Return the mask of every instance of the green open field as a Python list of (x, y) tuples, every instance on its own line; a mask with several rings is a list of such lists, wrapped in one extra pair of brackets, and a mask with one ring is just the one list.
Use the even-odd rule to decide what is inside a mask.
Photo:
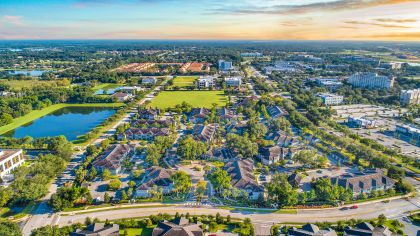
[(199, 76), (179, 76), (173, 79), (173, 87), (175, 86), (183, 88), (181, 87), (184, 87), (193, 86), (196, 79), (197, 81), (198, 77)]
[(190, 104), (194, 107), (202, 107), (211, 108), (214, 103), (220, 106), (225, 106), (227, 102), (227, 99), (223, 91), (162, 91), (153, 99), (149, 105), (149, 107), (156, 107), (162, 109), (170, 108), (182, 103), (186, 102)]
[(104, 90), (116, 88), (122, 86), (121, 84), (107, 83), (101, 83), (103, 84), (99, 84), (93, 87), (94, 92), (95, 91), (100, 89), (104, 89)]
[(12, 80), (0, 79), (0, 83), (9, 85), (11, 88), (15, 89), (20, 90), (24, 88), (31, 88), (37, 86), (45, 86), (57, 84), (56, 83), (55, 81), (43, 81), (34, 79), (32, 80)]
[(152, 234), (153, 228), (126, 228), (128, 229), (124, 229), (120, 230), (120, 235), (137, 236), (151, 236)]
[(0, 127), (0, 135), (12, 130), (13, 130), (21, 126), (48, 114), (62, 108), (67, 107), (118, 107), (123, 105), (123, 103), (94, 103), (90, 104), (55, 104), (45, 108), (41, 110), (34, 110), (29, 113), (26, 115), (17, 118), (11, 123), (7, 125), (3, 126)]

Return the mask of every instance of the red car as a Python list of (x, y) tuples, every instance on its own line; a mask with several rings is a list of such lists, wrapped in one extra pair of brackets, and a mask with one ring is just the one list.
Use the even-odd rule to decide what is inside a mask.
[(356, 205), (354, 205), (349, 208), (351, 209), (358, 209), (358, 206)]

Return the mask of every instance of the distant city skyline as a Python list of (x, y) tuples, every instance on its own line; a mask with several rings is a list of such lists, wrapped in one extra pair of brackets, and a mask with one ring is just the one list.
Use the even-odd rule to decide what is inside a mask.
[(186, 0), (44, 0), (1, 0), (0, 5), (0, 39), (171, 39), (274, 40), (383, 40), (420, 41), (420, 0), (296, 0), (292, 1), (278, 0), (204, 0), (200, 1)]

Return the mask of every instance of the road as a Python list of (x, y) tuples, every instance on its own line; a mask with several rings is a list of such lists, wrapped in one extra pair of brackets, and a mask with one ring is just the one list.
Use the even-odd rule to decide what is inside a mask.
[(393, 200), (389, 203), (384, 203), (380, 202), (376, 203), (360, 205), (358, 209), (350, 210), (340, 210), (339, 208), (329, 209), (303, 210), (298, 210), (297, 214), (260, 213), (256, 213), (239, 210), (228, 210), (211, 207), (210, 206), (194, 208), (179, 204), (174, 206), (154, 208), (134, 208), (95, 212), (86, 213), (82, 214), (80, 213), (72, 215), (62, 215), (56, 222), (58, 226), (63, 226), (75, 223), (83, 223), (87, 217), (96, 218), (103, 220), (107, 219), (111, 220), (123, 218), (131, 218), (148, 216), (154, 214), (163, 213), (174, 214), (177, 212), (186, 214), (188, 212), (193, 215), (213, 214), (219, 213), (224, 216), (229, 215), (236, 218), (250, 218), (255, 225), (272, 225), (273, 223), (292, 222), (300, 223), (303, 222), (322, 222), (326, 221), (335, 222), (339, 220), (349, 220), (353, 218), (358, 219), (369, 219), (377, 217), (379, 214), (383, 214), (389, 218), (394, 219), (399, 219), (408, 211), (419, 209), (420, 203), (420, 197), (416, 197), (409, 200), (401, 199)]
[[(81, 150), (73, 155), (72, 159), (65, 170), (51, 185), (49, 189), (49, 193), (43, 198), (27, 221), (23, 224), (22, 233), (25, 236), (30, 235), (31, 231), (36, 228), (47, 225), (51, 225), (55, 224), (59, 217), (58, 215), (53, 213), (53, 211), (48, 205), (48, 200), (50, 199), (51, 195), (55, 193), (58, 187), (64, 183), (69, 181), (73, 181), (75, 177), (74, 174), (84, 158), (83, 152), (85, 148), (84, 146)], [(97, 139), (92, 143), (96, 145), (100, 143), (107, 138), (115, 133), (118, 126), (126, 122), (129, 122), (130, 119), (135, 112), (135, 109), (133, 109), (128, 113), (109, 130), (105, 132)], [(161, 85), (157, 86), (151, 91), (142, 99), (138, 103), (139, 105), (143, 104), (147, 101), (152, 100), (155, 92), (159, 92), (168, 80), (165, 80)]]

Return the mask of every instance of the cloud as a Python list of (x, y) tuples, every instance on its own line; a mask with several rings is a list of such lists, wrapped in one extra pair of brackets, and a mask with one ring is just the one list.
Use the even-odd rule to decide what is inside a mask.
[(388, 28), (413, 28), (411, 27), (402, 25), (390, 24), (378, 23), (372, 22), (354, 21), (345, 21), (344, 23), (352, 25), (368, 25), (381, 27)]
[(306, 4), (293, 4), (289, 5), (285, 4), (280, 4), (268, 6), (244, 5), (232, 6), (224, 7), (211, 10), (210, 9), (211, 13), (225, 13), (227, 12), (239, 14), (289, 14), (304, 13), (318, 11), (333, 11), (340, 10), (359, 9), (378, 6), (384, 5), (388, 5), (404, 3), (413, 2), (418, 2), (418, 0), (337, 0), (329, 2), (322, 1)]
[(372, 19), (375, 21), (387, 23), (414, 23), (418, 21), (417, 19), (401, 19), (385, 18), (375, 18), (377, 19)]
[(23, 26), (24, 24), (23, 17), (21, 16), (8, 15), (4, 15), (1, 19), (1, 21), (6, 23), (9, 24), (17, 26)]
[(420, 31), (418, 32), (402, 32), (388, 33), (371, 35), (368, 37), (375, 39), (395, 40), (399, 40), (416, 41), (420, 38)]

